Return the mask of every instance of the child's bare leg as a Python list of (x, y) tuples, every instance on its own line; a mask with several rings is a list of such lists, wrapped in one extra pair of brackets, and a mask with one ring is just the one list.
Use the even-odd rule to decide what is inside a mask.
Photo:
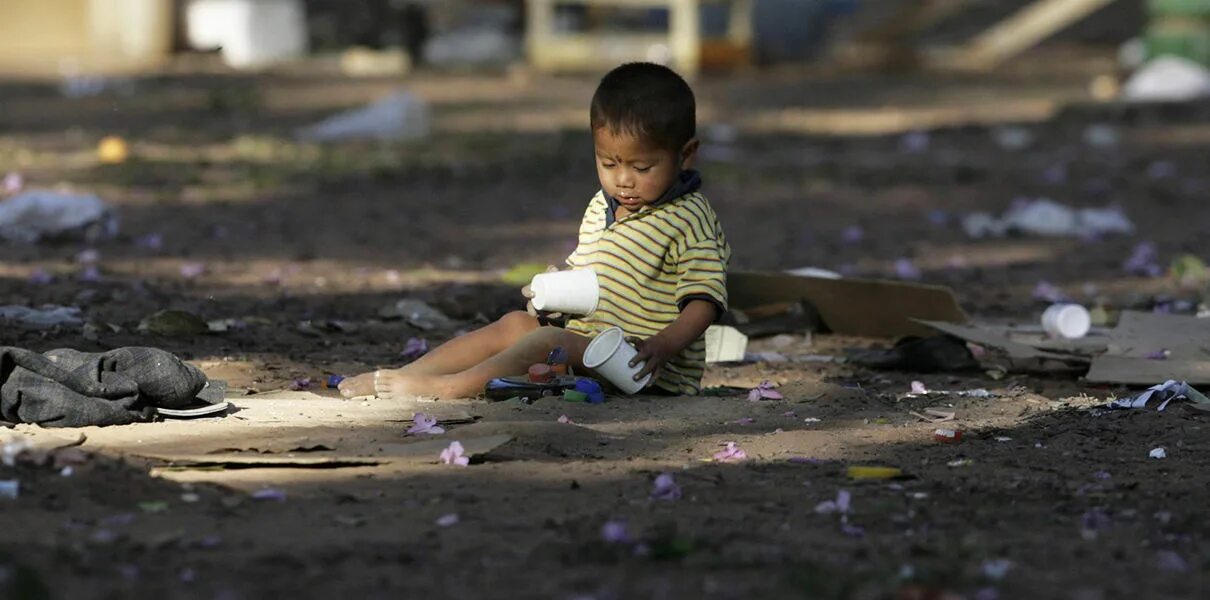
[(376, 379), (375, 394), (381, 398), (392, 398), (418, 395), (435, 396), (441, 399), (472, 397), (481, 393), (487, 382), (494, 378), (525, 373), (530, 365), (544, 360), (551, 350), (561, 346), (567, 351), (573, 367), (582, 369), (582, 356), (591, 339), (556, 327), (543, 327), (532, 331), (510, 347), (463, 371), (451, 374), (427, 374), (410, 371), (382, 371)]
[(526, 335), (539, 327), (537, 319), (524, 311), (515, 311), (482, 328), (470, 332), (440, 345), (414, 362), (394, 370), (371, 371), (342, 381), (338, 388), (345, 397), (367, 396), (375, 394), (374, 379), (386, 373), (401, 372), (431, 375), (440, 375), (457, 373), (479, 364), (516, 343)]

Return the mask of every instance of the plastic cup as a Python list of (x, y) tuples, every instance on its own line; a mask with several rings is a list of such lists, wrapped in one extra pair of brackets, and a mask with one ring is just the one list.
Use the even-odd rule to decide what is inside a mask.
[(599, 285), (596, 273), (590, 269), (571, 270), (537, 274), (531, 281), (530, 290), (533, 294), (532, 302), (535, 309), (541, 311), (584, 315), (588, 315), (595, 311), (599, 298)]
[(1083, 306), (1076, 304), (1068, 304), (1060, 303), (1051, 305), (1043, 314), (1041, 320), (1043, 329), (1051, 336), (1058, 338), (1075, 339), (1084, 337), (1091, 328), (1091, 315)]
[(621, 328), (614, 327), (606, 330), (596, 336), (588, 345), (583, 356), (584, 365), (609, 381), (626, 394), (635, 394), (644, 388), (651, 380), (650, 374), (637, 382), (634, 377), (642, 368), (644, 363), (639, 363), (634, 367), (629, 366), (629, 362), (637, 355), (637, 350), (625, 341)]

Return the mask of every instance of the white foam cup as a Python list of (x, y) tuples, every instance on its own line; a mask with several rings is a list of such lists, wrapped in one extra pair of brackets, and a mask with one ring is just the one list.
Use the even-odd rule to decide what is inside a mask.
[(531, 282), (530, 289), (533, 295), (532, 302), (534, 308), (539, 311), (564, 313), (580, 315), (588, 315), (595, 311), (599, 298), (599, 285), (596, 273), (590, 269), (576, 269), (570, 270), (536, 274)]
[(629, 362), (637, 355), (637, 350), (627, 342), (621, 329), (614, 326), (597, 335), (588, 345), (583, 356), (584, 365), (609, 381), (626, 394), (635, 394), (644, 388), (651, 381), (651, 373), (637, 382), (634, 377), (643, 367), (644, 363), (640, 362), (634, 367), (629, 366)]
[(1091, 316), (1088, 310), (1077, 304), (1058, 303), (1048, 307), (1041, 317), (1042, 328), (1052, 337), (1072, 339), (1081, 338), (1087, 334), (1091, 326)]

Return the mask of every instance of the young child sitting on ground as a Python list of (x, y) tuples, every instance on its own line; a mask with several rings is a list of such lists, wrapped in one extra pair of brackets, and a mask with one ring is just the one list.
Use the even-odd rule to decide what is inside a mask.
[(669, 68), (649, 63), (632, 63), (616, 68), (603, 78), (591, 101), (590, 122), (601, 189), (590, 202), (580, 225), (578, 246), (566, 261), (571, 268), (595, 270), (600, 284), (599, 307), (588, 317), (572, 317), (564, 327), (541, 326), (537, 317), (522, 311), (508, 313), (493, 323), (445, 343), (407, 366), (365, 373), (339, 384), (345, 397), (375, 395), (379, 397), (434, 396), (440, 399), (477, 396), (492, 378), (525, 374), (532, 364), (542, 362), (556, 346), (566, 349), (571, 367), (584, 375), (583, 354), (593, 335), (611, 327), (620, 327), (640, 351), (632, 364), (646, 363), (635, 379), (654, 373), (652, 384), (658, 393), (691, 395), (699, 392), (705, 357), (704, 331), (727, 309), (726, 270), (731, 252), (715, 213), (699, 189), (702, 178), (691, 168), (699, 143), (695, 136), (695, 98), (687, 83)]

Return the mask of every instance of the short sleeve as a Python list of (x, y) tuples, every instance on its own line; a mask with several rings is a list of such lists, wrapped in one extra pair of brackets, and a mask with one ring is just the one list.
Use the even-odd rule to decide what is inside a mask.
[(716, 305), (720, 317), (727, 309), (727, 299), (726, 278), (727, 258), (725, 250), (717, 240), (705, 240), (686, 245), (677, 258), (677, 276), (676, 299), (678, 308), (682, 310), (691, 301), (696, 299), (707, 300)]

